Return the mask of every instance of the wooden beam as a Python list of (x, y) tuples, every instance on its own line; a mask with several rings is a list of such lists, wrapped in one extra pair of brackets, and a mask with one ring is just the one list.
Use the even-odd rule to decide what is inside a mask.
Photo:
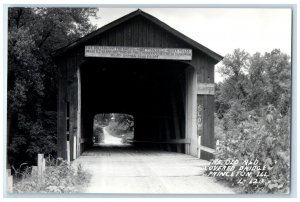
[(87, 142), (91, 142), (92, 140), (92, 138), (83, 138), (81, 137), (79, 141), (80, 144), (87, 143)]
[(190, 144), (191, 142), (191, 140), (189, 139), (171, 139), (167, 141), (168, 143), (173, 144)]
[(197, 94), (200, 95), (213, 95), (215, 94), (215, 90), (214, 83), (198, 83), (197, 88)]
[(191, 142), (191, 140), (189, 139), (169, 139), (171, 140), (161, 141), (142, 141), (128, 140), (128, 142), (133, 143), (144, 143), (159, 144), (190, 144)]
[(207, 147), (201, 145), (200, 148), (200, 150), (202, 150), (209, 153), (214, 154), (216, 153), (216, 150), (211, 148)]

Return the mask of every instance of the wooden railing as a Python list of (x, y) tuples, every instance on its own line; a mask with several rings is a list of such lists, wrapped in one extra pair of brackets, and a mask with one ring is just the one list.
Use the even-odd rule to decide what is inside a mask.
[(198, 158), (202, 159), (201, 158), (201, 151), (204, 151), (212, 154), (215, 155), (216, 151), (216, 149), (214, 149), (201, 145), (201, 136), (198, 136)]
[(189, 139), (169, 139), (171, 140), (161, 141), (140, 141), (132, 140), (128, 140), (129, 143), (143, 143), (158, 144), (191, 144), (191, 140)]

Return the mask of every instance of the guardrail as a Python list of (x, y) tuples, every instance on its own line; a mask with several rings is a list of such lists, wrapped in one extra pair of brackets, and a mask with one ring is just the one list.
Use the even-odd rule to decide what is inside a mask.
[(189, 139), (169, 139), (171, 140), (161, 141), (141, 141), (131, 140), (127, 140), (129, 144), (130, 143), (143, 143), (158, 144), (191, 144), (191, 140)]
[(216, 149), (211, 148), (201, 145), (201, 136), (198, 136), (198, 158), (201, 158), (201, 151), (204, 151), (214, 155), (216, 154)]

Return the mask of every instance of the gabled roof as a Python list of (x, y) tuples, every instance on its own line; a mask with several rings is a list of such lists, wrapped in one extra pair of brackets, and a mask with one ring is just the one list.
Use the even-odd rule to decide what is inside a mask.
[(223, 58), (222, 56), (216, 53), (195, 41), (186, 36), (159, 20), (153, 16), (139, 9), (126, 15), (112, 22), (85, 36), (80, 38), (66, 46), (59, 49), (55, 51), (54, 56), (57, 56), (70, 50), (78, 46), (96, 36), (102, 33), (119, 25), (124, 22), (129, 20), (137, 16), (142, 16), (157, 25), (161, 28), (164, 29), (175, 36), (179, 38), (193, 47), (205, 53), (218, 62), (222, 60)]

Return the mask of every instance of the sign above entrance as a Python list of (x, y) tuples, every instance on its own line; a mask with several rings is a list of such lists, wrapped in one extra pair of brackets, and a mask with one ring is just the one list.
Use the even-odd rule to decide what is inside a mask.
[(128, 58), (151, 59), (159, 59), (180, 60), (192, 60), (192, 50), (190, 49), (174, 48), (157, 48), (135, 47), (129, 47), (109, 46), (85, 46), (85, 56), (88, 57), (97, 57), (120, 58)]

